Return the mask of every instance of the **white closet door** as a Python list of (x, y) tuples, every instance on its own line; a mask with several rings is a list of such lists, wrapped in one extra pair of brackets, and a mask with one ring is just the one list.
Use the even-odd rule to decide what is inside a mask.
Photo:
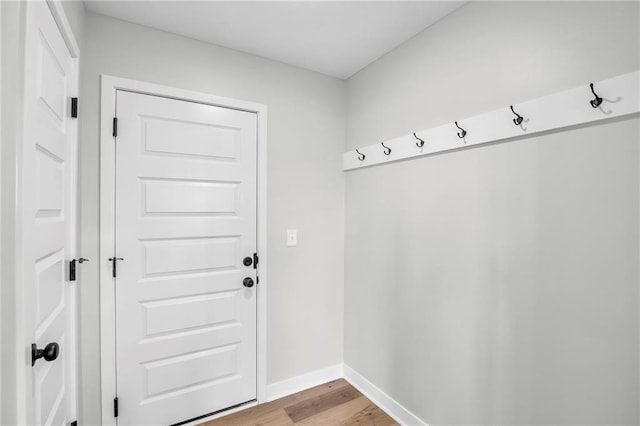
[(256, 288), (243, 285), (246, 279), (256, 282), (254, 265), (244, 265), (243, 260), (256, 252), (256, 114), (155, 96), (118, 91), (116, 101), (118, 127), (116, 140), (115, 257), (124, 259), (116, 262), (116, 358), (118, 407), (118, 424), (173, 424), (256, 399)]
[[(73, 286), (65, 282), (71, 245), (76, 236), (72, 225), (74, 199), (73, 188), (75, 137), (75, 126), (69, 116), (71, 91), (75, 89), (77, 83), (74, 62), (48, 7), (42, 0), (26, 3), (24, 123), (20, 163), (22, 180), (19, 201), (21, 208), (20, 284), (23, 291), (23, 313), (26, 371), (25, 391), (26, 424), (49, 425), (60, 425), (76, 420), (68, 417), (68, 393), (74, 389), (73, 374), (66, 370), (76, 368), (68, 363), (73, 357), (73, 337), (68, 331), (73, 307), (65, 302)], [(32, 365), (32, 343), (39, 349), (50, 348)], [(53, 359), (55, 345), (58, 345), (58, 356)]]

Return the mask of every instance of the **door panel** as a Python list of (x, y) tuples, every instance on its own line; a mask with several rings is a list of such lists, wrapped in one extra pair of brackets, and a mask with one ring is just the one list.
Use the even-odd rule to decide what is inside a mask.
[[(146, 117), (141, 120), (144, 129), (145, 151), (150, 152), (170, 154), (181, 156), (193, 156), (203, 158), (236, 160), (238, 156), (239, 140), (240, 133), (238, 129), (224, 127), (208, 123), (172, 120), (167, 118), (151, 117)], [(189, 139), (183, 140), (184, 134), (189, 134)]]
[[(36, 314), (37, 322), (36, 330), (46, 328), (48, 324), (46, 320), (56, 313), (55, 309), (59, 307), (64, 294), (64, 252), (61, 250), (47, 257), (36, 264), (36, 281), (35, 285), (36, 297)], [(36, 331), (36, 335), (41, 334)]]
[(114, 255), (125, 259), (117, 263), (116, 294), (116, 374), (120, 424), (170, 424), (183, 421), (255, 399), (256, 395), (256, 288), (245, 288), (242, 283), (245, 277), (256, 278), (254, 268), (242, 265), (242, 259), (256, 252), (256, 159), (257, 139), (255, 114), (195, 103), (123, 91), (117, 91), (118, 134), (116, 141), (116, 249)]
[(237, 214), (237, 183), (226, 183), (208, 182), (147, 180), (142, 182), (143, 187), (143, 213), (148, 214), (176, 213), (189, 214), (228, 215)]
[[(72, 308), (66, 302), (73, 287), (66, 282), (66, 266), (71, 254), (71, 242), (75, 237), (71, 221), (74, 202), (72, 175), (75, 169), (71, 159), (75, 158), (75, 127), (68, 117), (67, 106), (70, 102), (71, 88), (76, 86), (76, 78), (74, 61), (45, 2), (35, 1), (26, 3), (24, 122), (21, 158), (21, 213), (22, 228), (21, 271), (23, 287), (23, 301), (26, 383), (26, 423), (42, 425), (69, 423), (68, 409), (74, 405), (67, 400), (69, 392), (75, 384), (68, 382), (70, 357), (72, 350), (68, 333)], [(42, 358), (31, 367), (31, 344), (35, 343), (40, 350), (53, 341), (59, 345), (59, 354), (56, 360), (48, 362)]]

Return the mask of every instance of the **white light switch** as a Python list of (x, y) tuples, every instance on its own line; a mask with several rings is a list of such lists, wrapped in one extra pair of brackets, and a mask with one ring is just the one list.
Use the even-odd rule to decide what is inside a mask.
[(287, 232), (287, 246), (297, 246), (297, 230), (295, 229), (288, 229)]

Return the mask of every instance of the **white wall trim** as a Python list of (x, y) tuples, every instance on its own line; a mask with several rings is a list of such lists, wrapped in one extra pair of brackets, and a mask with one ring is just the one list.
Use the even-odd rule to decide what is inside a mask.
[[(3, 351), (3, 416), (0, 420), (17, 423), (25, 421), (26, 375), (24, 371), (26, 359), (22, 308), (22, 287), (17, 284), (22, 282), (21, 276), (22, 254), (22, 210), (21, 206), (22, 172), (22, 146), (24, 123), (24, 79), (27, 24), (26, 2), (19, 2), (9, 9), (9, 16), (16, 15), (18, 19), (14, 28), (10, 26), (10, 37), (14, 35), (19, 39), (14, 43), (8, 43), (3, 54), (12, 56), (16, 61), (16, 66), (9, 69), (9, 77), (5, 71), (5, 82), (14, 78), (15, 92), (12, 99), (13, 105), (13, 126), (8, 126), (5, 120), (5, 128), (9, 128), (10, 140), (3, 140), (3, 151), (9, 154), (4, 160), (3, 165), (10, 170), (10, 174), (5, 173), (3, 200), (11, 200), (3, 208), (3, 225), (5, 232), (3, 236), (3, 280), (4, 305), (3, 319), (9, 326), (3, 324), (2, 337), (4, 342), (8, 342), (9, 350)], [(9, 7), (8, 3), (3, 3), (0, 7)]]
[(78, 58), (80, 54), (80, 50), (77, 42), (63, 8), (61, 0), (46, 0), (46, 2), (58, 27), (59, 28), (66, 45), (70, 53), (73, 58)]
[(343, 378), (400, 424), (405, 425), (412, 425), (429, 426), (424, 421), (403, 406), (360, 374), (345, 364), (342, 363), (313, 371), (274, 383), (267, 385), (267, 401), (272, 401), (334, 380)]
[[(499, 141), (505, 142), (518, 140), (548, 131), (626, 116), (640, 112), (640, 70), (628, 73), (604, 80), (594, 82), (596, 91), (603, 100), (602, 104), (594, 109), (589, 103), (594, 97), (588, 83), (575, 88), (559, 92), (524, 102), (514, 104), (515, 111), (522, 115), (524, 121), (518, 126), (512, 120), (516, 117), (508, 105), (501, 109), (458, 120), (458, 125), (466, 131), (466, 136), (452, 123), (418, 131), (415, 135), (425, 141), (424, 147), (418, 147), (416, 138), (411, 134), (384, 141), (384, 145), (392, 151), (387, 155), (380, 142), (343, 153), (343, 170), (353, 170), (423, 156), (469, 148), (478, 145)], [(360, 155), (365, 155), (364, 159), (360, 160)]]
[[(2, 99), (2, 76), (1, 72), (2, 68), (2, 45), (0, 42), (0, 99)], [(2, 275), (2, 266), (1, 262), (2, 256), (2, 245), (3, 247), (2, 239), (1, 224), (0, 226), (0, 278)], [(2, 115), (1, 100), (0, 103), (0, 148), (2, 145)], [(1, 155), (1, 148), (0, 150), (0, 201), (1, 199), (2, 189), (1, 168), (2, 164)], [(2, 372), (4, 365), (2, 362), (2, 355), (0, 351), (0, 384), (3, 383), (2, 380)], [(2, 419), (2, 386), (0, 385), (0, 422)], [(0, 5), (0, 38), (2, 34), (2, 5)], [(0, 287), (0, 318), (2, 318), (2, 290)], [(2, 214), (0, 208), (0, 225), (2, 222)], [(0, 337), (2, 334), (1, 329), (0, 331)], [(1, 201), (0, 205), (2, 205)]]
[(244, 101), (144, 82), (105, 75), (101, 75), (100, 122), (99, 134), (100, 146), (100, 245), (98, 262), (100, 266), (100, 332), (102, 416), (102, 425), (115, 425), (112, 409), (112, 400), (116, 396), (115, 377), (115, 304), (110, 265), (107, 259), (114, 255), (114, 226), (113, 207), (114, 203), (115, 157), (112, 129), (112, 121), (115, 111), (116, 90), (123, 90), (206, 104), (256, 113), (258, 125), (257, 172), (258, 181), (257, 190), (257, 248), (259, 256), (258, 273), (261, 282), (256, 286), (257, 296), (257, 395), (258, 404), (266, 401), (267, 353), (267, 267), (267, 105)]
[(267, 401), (271, 401), (320, 385), (343, 377), (343, 364), (336, 364), (336, 365), (313, 371), (287, 379), (271, 384), (267, 385)]
[[(99, 256), (96, 260), (99, 265), (100, 297), (100, 339), (101, 397), (101, 412), (103, 425), (115, 425), (115, 420), (111, 411), (113, 399), (116, 395), (115, 344), (115, 302), (113, 294), (113, 284), (109, 274), (107, 258), (114, 252), (113, 232), (114, 228), (113, 205), (115, 171), (113, 165), (115, 161), (112, 139), (110, 135), (110, 121), (115, 115), (115, 83), (103, 77), (102, 82), (100, 102), (100, 125), (99, 129), (100, 139), (100, 203)], [(111, 144), (111, 149), (106, 148)]]
[[(427, 426), (429, 425), (364, 377), (346, 364), (342, 363), (316, 370), (270, 384), (266, 388), (266, 399), (260, 403), (273, 401), (338, 379), (343, 378), (386, 413), (402, 425), (412, 425)], [(249, 404), (220, 414), (205, 420), (210, 420), (248, 409), (257, 404)]]
[(387, 394), (350, 367), (345, 364), (343, 367), (344, 371), (344, 378), (364, 395), (399, 423), (403, 425), (427, 425), (426, 423)]

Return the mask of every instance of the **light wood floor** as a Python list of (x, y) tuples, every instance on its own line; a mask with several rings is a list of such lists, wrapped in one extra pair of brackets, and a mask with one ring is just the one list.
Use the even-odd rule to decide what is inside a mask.
[(314, 425), (354, 425), (383, 426), (398, 425), (395, 421), (342, 378), (295, 394), (202, 424), (201, 426), (250, 426), (257, 425), (274, 426), (299, 424)]

